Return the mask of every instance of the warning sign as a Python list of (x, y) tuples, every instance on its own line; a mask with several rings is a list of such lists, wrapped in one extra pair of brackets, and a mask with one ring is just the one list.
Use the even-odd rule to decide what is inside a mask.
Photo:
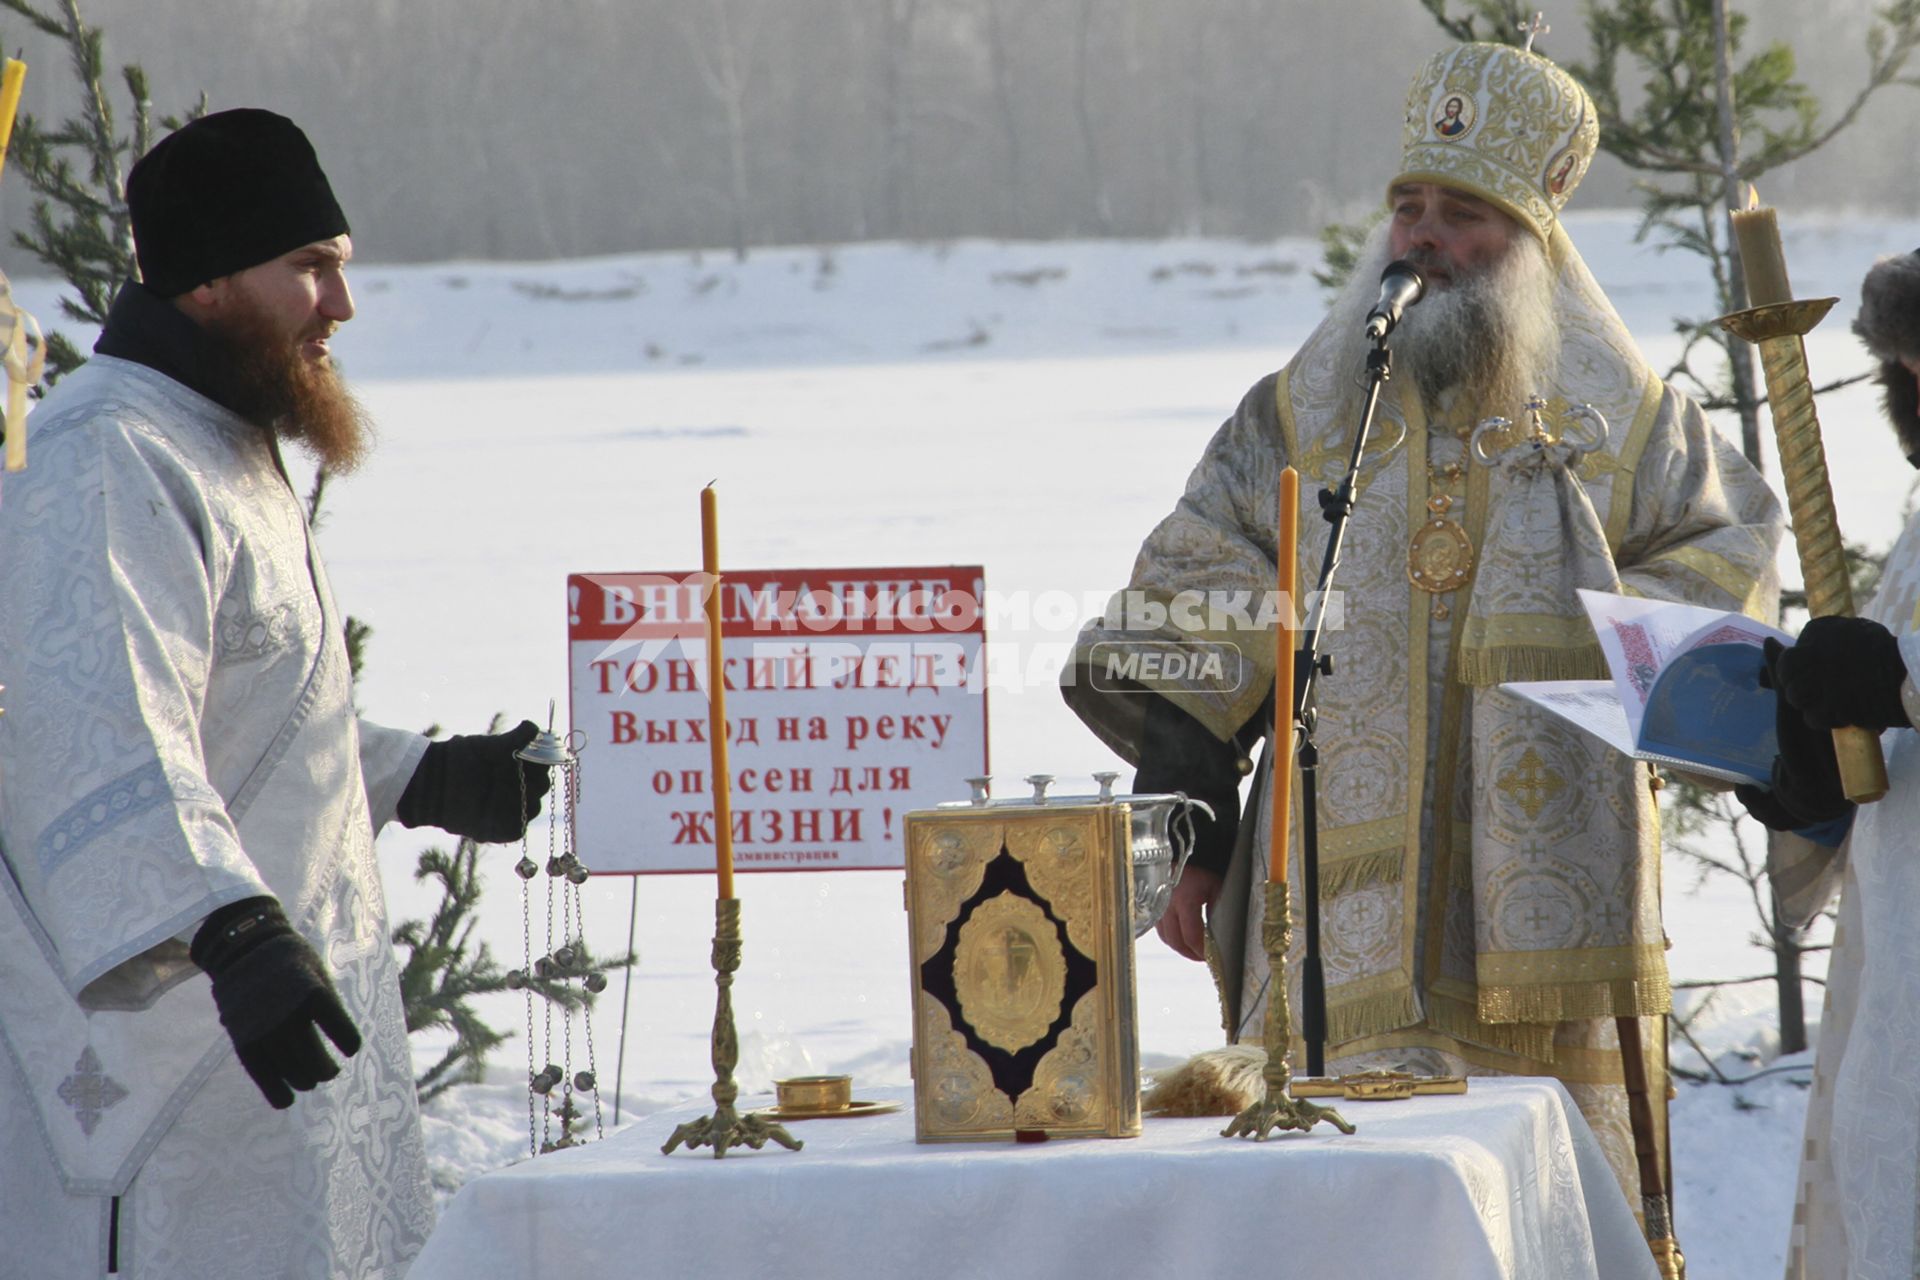
[[(902, 867), (903, 814), (967, 796), (966, 778), (987, 772), (982, 571), (978, 566), (927, 569), (728, 571), (719, 582), (735, 869), (748, 871)], [(576, 838), (582, 857), (597, 872), (712, 872), (715, 854), (704, 619), (712, 582), (701, 573), (574, 574), (568, 579), (571, 723), (588, 737), (582, 756)]]

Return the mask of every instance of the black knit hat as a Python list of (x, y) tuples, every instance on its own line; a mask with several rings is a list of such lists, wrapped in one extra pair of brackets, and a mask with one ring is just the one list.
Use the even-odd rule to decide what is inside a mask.
[(1860, 310), (1852, 328), (1875, 357), (1886, 362), (1920, 358), (1920, 249), (1912, 253), (1878, 259), (1862, 283)]
[(175, 297), (205, 282), (264, 263), (305, 245), (349, 232), (349, 227), (307, 137), (291, 120), (266, 110), (243, 108), (203, 116), (164, 138), (134, 165), (127, 182), (127, 198), (139, 266), (146, 286), (162, 297)]

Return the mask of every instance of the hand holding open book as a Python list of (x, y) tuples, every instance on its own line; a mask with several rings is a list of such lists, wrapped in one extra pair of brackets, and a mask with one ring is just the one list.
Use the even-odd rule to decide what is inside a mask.
[(1792, 636), (1742, 615), (1697, 606), (1580, 590), (1613, 677), (1611, 681), (1512, 682), (1501, 687), (1536, 704), (1631, 757), (1734, 783), (1770, 785), (1776, 748), (1775, 691), (1761, 686), (1765, 641), (1770, 638), (1791, 646)]

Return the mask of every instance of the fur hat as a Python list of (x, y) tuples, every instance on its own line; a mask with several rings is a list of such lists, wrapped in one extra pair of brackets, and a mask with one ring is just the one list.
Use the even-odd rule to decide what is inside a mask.
[(134, 165), (127, 182), (127, 201), (143, 283), (160, 297), (173, 298), (209, 281), (264, 263), (311, 243), (349, 233), (349, 227), (307, 137), (292, 121), (266, 110), (242, 108), (197, 118), (157, 143)]
[(1597, 113), (1588, 94), (1569, 74), (1538, 54), (1499, 44), (1460, 44), (1432, 57), (1415, 77), (1408, 93), (1401, 170), (1388, 189), (1409, 182), (1430, 182), (1474, 193), (1510, 213), (1544, 242), (1549, 238), (1559, 214), (1594, 158), (1598, 137)]
[(1873, 355), (1885, 363), (1920, 357), (1920, 251), (1880, 258), (1869, 271), (1862, 285), (1861, 305), (1852, 329)]

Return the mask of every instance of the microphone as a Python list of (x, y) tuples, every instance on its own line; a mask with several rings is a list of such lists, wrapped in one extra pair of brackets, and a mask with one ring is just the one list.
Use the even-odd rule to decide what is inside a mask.
[(1425, 294), (1425, 281), (1418, 269), (1411, 262), (1401, 259), (1389, 264), (1382, 273), (1379, 299), (1366, 320), (1365, 331), (1368, 338), (1377, 341), (1384, 339), (1398, 324), (1405, 309), (1419, 302)]

